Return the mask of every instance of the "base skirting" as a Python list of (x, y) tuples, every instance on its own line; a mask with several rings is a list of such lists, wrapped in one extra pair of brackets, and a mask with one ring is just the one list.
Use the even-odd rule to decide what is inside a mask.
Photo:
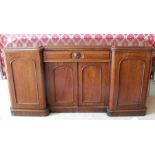
[(59, 112), (57, 113), (62, 112), (107, 112), (107, 115), (110, 116), (144, 116), (146, 113), (146, 109), (129, 110), (118, 110), (112, 111), (108, 109), (105, 107), (76, 107), (72, 108), (74, 107), (49, 107), (49, 109), (40, 109), (36, 110), (30, 109), (16, 109), (10, 108), (11, 110), (11, 114), (14, 116), (45, 116), (49, 115), (50, 112)]
[(73, 107), (60, 107), (57, 106), (53, 107), (49, 107), (51, 113), (52, 112), (106, 112), (106, 107), (100, 106), (87, 106), (75, 107), (77, 106)]
[(108, 109), (107, 110), (107, 115), (110, 116), (144, 116), (146, 113), (146, 108), (142, 109), (132, 110), (118, 110), (112, 111)]
[(49, 115), (49, 110), (47, 109), (40, 109), (36, 110), (30, 109), (16, 109), (10, 108), (11, 110), (11, 114), (15, 116), (45, 116)]

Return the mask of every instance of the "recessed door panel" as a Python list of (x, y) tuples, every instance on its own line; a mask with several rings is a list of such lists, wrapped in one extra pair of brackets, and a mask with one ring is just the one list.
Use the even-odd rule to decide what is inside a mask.
[(47, 92), (47, 96), (48, 104), (52, 106), (72, 106), (77, 105), (77, 63), (64, 63), (58, 62), (60, 63), (46, 63), (46, 78), (47, 84), (46, 88)]
[(38, 102), (38, 92), (37, 87), (36, 70), (36, 66), (34, 61), (28, 59), (24, 59), (20, 58), (22, 59), (17, 59), (11, 62), (11, 66), (13, 78), (14, 84), (15, 93), (16, 103), (19, 104), (28, 104), (26, 103), (33, 104), (37, 104)]
[(118, 101), (118, 105), (128, 105), (141, 104), (142, 102), (142, 98), (143, 83), (144, 79), (145, 63), (144, 61), (135, 59), (125, 59), (127, 60), (123, 60), (120, 64), (119, 79), (119, 88)]
[(79, 63), (78, 72), (79, 70), (79, 105), (82, 106), (104, 106), (107, 102), (108, 98), (107, 93), (107, 91), (109, 91), (108, 87), (109, 79), (109, 64), (107, 63)]

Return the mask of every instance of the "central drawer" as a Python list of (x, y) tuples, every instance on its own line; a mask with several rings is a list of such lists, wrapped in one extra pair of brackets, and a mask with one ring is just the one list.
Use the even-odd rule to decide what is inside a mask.
[(76, 51), (48, 51), (44, 52), (44, 62), (57, 62), (55, 61), (64, 62), (105, 62), (110, 60), (110, 52), (108, 51), (82, 51), (78, 50)]

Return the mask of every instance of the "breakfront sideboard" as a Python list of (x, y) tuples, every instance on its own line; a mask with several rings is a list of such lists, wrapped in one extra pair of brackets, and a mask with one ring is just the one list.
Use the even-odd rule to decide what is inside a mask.
[(7, 74), (11, 99), (11, 111), (13, 115), (44, 116), (52, 112), (106, 112), (110, 116), (146, 115), (146, 100), (151, 68), (152, 52), (152, 48), (148, 47), (115, 47), (93, 46), (61, 46), (55, 47), (28, 48), (5, 48), (5, 60), (7, 67)]

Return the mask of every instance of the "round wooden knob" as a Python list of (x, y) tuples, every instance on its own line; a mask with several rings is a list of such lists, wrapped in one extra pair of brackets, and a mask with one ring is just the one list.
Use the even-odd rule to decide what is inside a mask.
[(77, 59), (81, 58), (81, 53), (79, 52), (75, 52), (77, 53), (73, 53), (72, 57), (73, 55), (73, 58)]

